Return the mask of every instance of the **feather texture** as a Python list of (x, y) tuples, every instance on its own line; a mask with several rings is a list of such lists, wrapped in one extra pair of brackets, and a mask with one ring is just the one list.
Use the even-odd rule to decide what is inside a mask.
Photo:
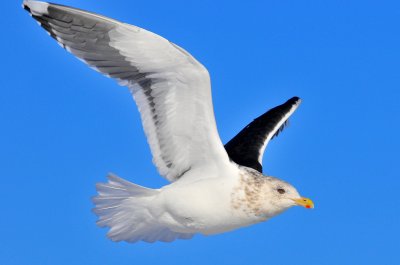
[(61, 46), (96, 70), (107, 76), (115, 79), (122, 85), (129, 87), (140, 111), (143, 125), (153, 156), (153, 161), (161, 175), (172, 181), (177, 179), (190, 169), (203, 165), (230, 163), (218, 134), (213, 111), (210, 82), (208, 71), (186, 51), (165, 39), (149, 31), (96, 14), (65, 6), (35, 1), (24, 1), (24, 7)]

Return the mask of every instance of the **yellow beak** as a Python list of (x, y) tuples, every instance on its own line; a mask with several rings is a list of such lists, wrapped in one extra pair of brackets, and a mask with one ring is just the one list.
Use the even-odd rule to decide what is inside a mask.
[(302, 198), (304, 197), (297, 199), (293, 199), (293, 200), (297, 205), (302, 206), (306, 208), (314, 208), (314, 204), (312, 200), (308, 198)]

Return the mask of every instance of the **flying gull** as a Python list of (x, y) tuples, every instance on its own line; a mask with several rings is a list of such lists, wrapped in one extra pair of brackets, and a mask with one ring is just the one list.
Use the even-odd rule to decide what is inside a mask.
[(101, 227), (110, 227), (107, 235), (111, 240), (132, 242), (143, 241), (150, 242), (161, 241), (168, 242), (178, 239), (189, 239), (198, 233), (206, 235), (221, 233), (264, 221), (295, 205), (313, 208), (313, 202), (309, 199), (301, 197), (295, 188), (285, 181), (262, 174), (262, 157), (268, 142), (284, 128), (288, 119), (298, 107), (301, 101), (298, 97), (294, 97), (285, 103), (270, 110), (246, 126), (243, 130), (224, 146), (218, 134), (212, 104), (210, 79), (207, 69), (185, 50), (160, 36), (138, 27), (120, 22), (107, 17), (70, 7), (44, 2), (25, 0), (23, 6), (31, 15), (61, 46), (100, 73), (117, 80), (119, 84), (129, 88), (139, 109), (144, 129), (153, 157), (153, 161), (160, 174), (172, 183), (159, 189), (145, 188), (113, 175), (108, 175), (108, 182), (96, 184), (98, 194), (93, 200), (95, 205), (94, 212), (99, 217), (97, 224)]

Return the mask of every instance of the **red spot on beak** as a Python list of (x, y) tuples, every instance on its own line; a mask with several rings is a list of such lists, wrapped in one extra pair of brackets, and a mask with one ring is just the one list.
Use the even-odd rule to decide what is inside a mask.
[(306, 209), (307, 207), (308, 209), (312, 207), (310, 205), (306, 205)]

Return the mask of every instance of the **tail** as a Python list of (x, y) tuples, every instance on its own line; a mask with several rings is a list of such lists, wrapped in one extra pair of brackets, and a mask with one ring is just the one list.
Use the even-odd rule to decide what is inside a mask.
[(159, 190), (146, 188), (132, 183), (114, 175), (110, 174), (107, 183), (97, 183), (96, 187), (98, 195), (92, 199), (95, 206), (93, 210), (98, 217), (97, 225), (101, 227), (110, 227), (107, 237), (114, 241), (126, 241), (132, 243), (139, 241), (143, 241), (152, 243), (156, 241), (170, 242), (176, 239), (189, 239), (193, 237), (193, 234), (178, 233), (171, 231), (168, 227), (162, 226), (150, 212), (148, 208), (151, 204), (152, 199), (159, 193)]

